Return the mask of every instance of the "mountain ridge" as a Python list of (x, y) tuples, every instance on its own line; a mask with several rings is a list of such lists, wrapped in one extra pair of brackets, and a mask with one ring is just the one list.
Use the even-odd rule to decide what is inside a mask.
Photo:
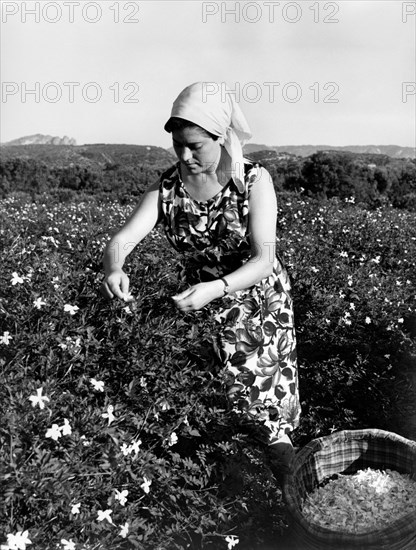
[[(356, 153), (379, 154), (388, 156), (392, 158), (416, 158), (416, 148), (394, 145), (356, 145), (342, 146), (320, 145), (288, 145), (272, 146), (263, 144), (249, 143), (242, 148), (245, 155), (249, 155), (254, 152), (265, 151), (273, 151), (277, 153), (286, 153), (297, 156), (306, 157), (311, 155), (319, 151), (342, 151)], [(172, 154), (174, 154), (174, 148), (166, 149)]]
[[(78, 192), (111, 194), (123, 201), (128, 197), (138, 197), (168, 169), (177, 161), (177, 157), (173, 155), (165, 148), (146, 145), (108, 144), (72, 145), (55, 145), (50, 144), (4, 145), (0, 148), (0, 197), (13, 192), (29, 192), (33, 195), (52, 191), (65, 198)], [(245, 153), (251, 160), (260, 162), (269, 172), (277, 191), (293, 191), (324, 199), (338, 196), (342, 199), (353, 197), (357, 201), (372, 208), (385, 204), (416, 210), (416, 158), (393, 158), (381, 153), (358, 153), (345, 150), (326, 150), (304, 157), (288, 152), (278, 152), (271, 148), (265, 149), (260, 145), (261, 150)]]
[(76, 140), (65, 135), (61, 138), (57, 136), (48, 135), (38, 133), (27, 136), (23, 136), (7, 142), (0, 144), (3, 145), (8, 146), (31, 145), (35, 144), (42, 145), (76, 145)]
[(416, 158), (416, 148), (396, 145), (352, 145), (342, 146), (320, 145), (292, 145), (270, 146), (262, 144), (254, 144), (246, 144), (243, 149), (245, 154), (249, 154), (253, 152), (269, 150), (279, 153), (288, 153), (303, 157), (309, 156), (319, 151), (346, 151), (354, 153), (365, 153), (386, 155), (392, 158)]
[[(274, 151), (277, 153), (286, 153), (302, 157), (307, 157), (319, 151), (346, 151), (354, 153), (365, 153), (386, 155), (392, 158), (416, 158), (416, 148), (396, 145), (349, 145), (343, 146), (303, 144), (305, 145), (270, 145), (254, 143), (248, 143), (243, 148), (244, 154), (248, 155), (254, 152), (263, 151)], [(24, 136), (7, 142), (1, 143), (1, 147), (12, 147), (38, 145), (67, 146), (76, 147), (92, 147), (97, 145), (110, 147), (150, 147), (154, 150), (161, 150), (163, 149), (176, 158), (173, 147), (165, 148), (154, 146), (103, 143), (97, 144), (84, 144), (78, 146), (76, 140), (67, 136), (60, 137), (37, 133), (28, 136)]]

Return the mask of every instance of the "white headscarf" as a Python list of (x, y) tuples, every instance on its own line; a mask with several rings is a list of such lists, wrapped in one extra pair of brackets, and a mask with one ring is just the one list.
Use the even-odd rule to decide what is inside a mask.
[[(172, 107), (171, 116), (184, 119), (194, 123), (224, 140), (224, 146), (231, 158), (232, 171), (231, 175), (240, 190), (244, 189), (244, 164), (242, 147), (252, 135), (247, 122), (231, 91), (224, 83), (206, 82), (196, 82), (185, 88), (175, 100)], [(167, 125), (169, 121), (165, 125), (165, 131)]]

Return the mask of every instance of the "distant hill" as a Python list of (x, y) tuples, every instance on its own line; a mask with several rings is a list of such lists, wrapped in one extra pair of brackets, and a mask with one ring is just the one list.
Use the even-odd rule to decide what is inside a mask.
[[(307, 157), (319, 151), (344, 151), (356, 153), (363, 153), (387, 155), (392, 158), (416, 158), (416, 148), (408, 147), (403, 147), (395, 145), (361, 145), (341, 146), (319, 145), (293, 145), (271, 146), (263, 144), (249, 143), (243, 147), (243, 151), (247, 156), (254, 152), (267, 150), (279, 153), (286, 153), (302, 157)], [(174, 155), (174, 149), (172, 147), (167, 150)]]
[(35, 193), (67, 191), (69, 193), (84, 191), (88, 193), (108, 193), (125, 201), (129, 197), (140, 196), (152, 182), (156, 181), (162, 172), (172, 165), (175, 159), (165, 148), (141, 145), (111, 144), (90, 144), (81, 146), (41, 144), (30, 145), (1, 145), (0, 150), (0, 196), (4, 196), (11, 192), (21, 191)]
[(264, 150), (254, 150), (250, 152), (244, 151), (245, 156), (251, 160), (260, 162), (265, 163), (265, 167), (269, 163), (278, 163), (284, 160), (289, 160), (291, 159), (297, 161), (302, 162), (304, 157), (292, 153), (282, 152), (278, 152), (272, 149), (266, 149)]
[(40, 134), (33, 134), (35, 135), (26, 136), (1, 144), (4, 145), (14, 145), (12, 146), (21, 145), (49, 144), (52, 145), (76, 145), (76, 139), (65, 136), (62, 138), (55, 136)]
[(112, 144), (92, 144), (75, 146), (71, 145), (63, 145), (57, 146), (50, 144), (10, 145), (10, 143), (1, 145), (0, 152), (1, 160), (4, 161), (11, 158), (18, 158), (33, 159), (61, 167), (70, 166), (76, 164), (84, 168), (112, 169), (120, 165), (136, 166), (144, 164), (161, 168), (170, 166), (175, 159), (166, 149), (159, 147), (140, 145)]
[[(35, 197), (42, 193), (55, 193), (64, 200), (79, 191), (92, 194), (103, 193), (123, 201), (141, 195), (150, 184), (156, 182), (162, 173), (176, 161), (176, 157), (168, 149), (146, 145), (106, 144), (68, 145), (36, 144), (13, 145), (0, 146), (0, 198), (14, 192), (29, 192)], [(339, 150), (332, 148), (305, 155), (305, 147), (280, 147), (255, 150), (257, 145), (253, 144), (245, 149), (245, 155), (264, 164), (271, 176), (277, 192), (293, 191), (324, 200), (333, 197), (350, 200), (352, 196), (356, 202), (372, 208), (385, 204), (416, 210), (416, 158), (402, 157), (403, 150), (383, 147), (384, 154), (378, 152), (382, 148), (366, 147), (364, 152), (349, 151), (344, 147)]]
[(91, 167), (105, 168), (122, 164), (131, 165), (143, 164), (161, 167), (168, 166), (176, 160), (176, 156), (168, 152), (165, 148), (147, 145), (108, 144), (100, 143), (96, 144), (76, 145), (75, 139), (65, 136), (61, 138), (43, 134), (35, 134), (15, 139), (1, 144), (0, 154), (3, 161), (9, 158), (29, 158), (54, 164), (58, 162), (60, 167), (75, 164), (86, 168)]
[[(386, 155), (392, 158), (416, 158), (416, 148), (408, 147), (403, 147), (396, 145), (356, 145), (342, 146), (320, 145), (287, 145), (271, 146), (263, 144), (251, 143), (247, 143), (243, 149), (244, 153), (248, 155), (253, 152), (270, 150), (280, 153), (287, 153), (302, 157), (307, 157), (319, 151), (346, 151), (356, 153), (366, 153)], [(4, 146), (48, 145), (71, 146), (76, 146), (76, 140), (67, 136), (62, 138), (38, 133), (32, 135), (19, 138), (0, 144)], [(94, 144), (96, 145), (85, 145), (81, 147), (94, 147), (98, 146), (109, 148), (121, 147), (125, 148), (130, 147), (144, 148), (150, 146), (135, 145), (130, 146), (128, 145)], [(152, 153), (146, 156), (147, 159), (155, 154), (156, 149), (160, 152), (162, 148), (151, 146)], [(175, 160), (176, 158), (173, 147), (166, 150)], [(139, 149), (132, 155), (135, 156)]]
[(288, 166), (297, 166), (302, 169), (311, 159), (319, 159), (319, 162), (329, 165), (334, 163), (349, 164), (354, 164), (354, 166), (372, 170), (386, 166), (405, 167), (410, 164), (416, 166), (416, 159), (401, 157), (397, 158), (384, 154), (372, 152), (366, 152), (360, 153), (334, 149), (318, 151), (306, 157), (292, 153), (284, 152), (280, 152), (273, 149), (267, 149), (265, 150), (257, 150), (244, 154), (251, 160), (261, 162), (269, 171), (277, 167), (285, 167), (286, 171)]
[(416, 148), (408, 147), (403, 147), (395, 145), (359, 145), (341, 146), (319, 145), (295, 145), (273, 146), (269, 146), (262, 144), (248, 143), (243, 147), (244, 153), (248, 155), (253, 152), (269, 150), (278, 152), (279, 153), (284, 152), (303, 157), (309, 156), (319, 151), (326, 151), (330, 150), (337, 151), (346, 151), (354, 153), (365, 153), (386, 155), (392, 158), (416, 158)]

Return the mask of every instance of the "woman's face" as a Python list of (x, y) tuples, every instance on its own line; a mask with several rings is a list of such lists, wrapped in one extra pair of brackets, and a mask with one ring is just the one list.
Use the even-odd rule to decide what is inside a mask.
[(189, 127), (172, 132), (173, 146), (176, 154), (181, 163), (185, 168), (186, 173), (190, 175), (196, 175), (204, 173), (214, 173), (218, 165), (221, 154), (221, 148), (219, 143), (197, 127)]

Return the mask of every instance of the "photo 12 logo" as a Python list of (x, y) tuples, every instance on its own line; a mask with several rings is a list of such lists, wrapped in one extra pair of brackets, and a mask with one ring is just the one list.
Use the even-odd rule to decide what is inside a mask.
[(82, 21), (87, 23), (94, 24), (109, 18), (115, 23), (139, 23), (139, 3), (134, 1), (113, 1), (109, 0), (104, 2), (84, 1), (58, 1), (46, 2), (32, 1), (34, 2), (4, 1), (1, 2), (1, 20), (3, 24), (17, 20), (21, 23), (33, 22), (37, 23), (44, 22), (53, 24), (60, 22), (67, 22), (72, 23)]
[(401, 5), (402, 22), (407, 24), (410, 20), (415, 26), (416, 22), (416, 2), (414, 1), (404, 1)]
[(1, 102), (6, 103), (13, 98), (19, 99), (21, 103), (26, 103), (29, 101), (36, 103), (46, 102), (47, 103), (57, 103), (61, 101), (65, 101), (71, 103), (82, 101), (90, 103), (96, 103), (103, 99), (109, 99), (116, 103), (138, 103), (139, 84), (136, 82), (129, 82), (123, 83), (115, 82), (108, 86), (103, 86), (96, 82), (88, 82), (83, 84), (80, 82), (48, 82), (44, 83), (36, 82), (29, 83), (25, 82), (4, 81), (1, 87)]
[(234, 82), (233, 87), (225, 82), (204, 82), (201, 90), (203, 102), (207, 102), (210, 95), (214, 95), (221, 94), (221, 102), (227, 102), (227, 95), (232, 95), (237, 103), (244, 101), (250, 103), (256, 103), (263, 100), (272, 103), (279, 101), (284, 101), (288, 103), (297, 103), (303, 99), (309, 98), (313, 98), (314, 103), (339, 103), (339, 99), (337, 95), (340, 90), (338, 83), (330, 81), (322, 83), (316, 82), (311, 84), (303, 85), (294, 81), (284, 83), (276, 81), (261, 82), (263, 83), (253, 82), (244, 83)]
[(415, 81), (411, 82), (402, 82), (402, 102), (407, 104), (409, 96), (414, 98), (416, 95), (416, 83)]
[(315, 23), (338, 23), (339, 20), (337, 16), (340, 10), (338, 2), (296, 2), (292, 1), (288, 2), (267, 1), (263, 2), (232, 2), (224, 1), (220, 2), (206, 1), (202, 1), (202, 22), (219, 21), (222, 23), (238, 23), (242, 22), (251, 23), (264, 22), (266, 21), (272, 24), (282, 22), (294, 24), (306, 18)]

